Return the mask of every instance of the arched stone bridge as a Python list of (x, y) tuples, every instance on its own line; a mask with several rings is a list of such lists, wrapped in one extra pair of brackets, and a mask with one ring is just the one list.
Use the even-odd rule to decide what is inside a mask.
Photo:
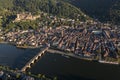
[(39, 57), (41, 57), (45, 52), (46, 51), (48, 50), (48, 47), (47, 47), (41, 51), (36, 55), (28, 62), (27, 62), (23, 68), (21, 70), (22, 72), (26, 71), (27, 68), (31, 68), (31, 64), (34, 64), (37, 59), (38, 61)]

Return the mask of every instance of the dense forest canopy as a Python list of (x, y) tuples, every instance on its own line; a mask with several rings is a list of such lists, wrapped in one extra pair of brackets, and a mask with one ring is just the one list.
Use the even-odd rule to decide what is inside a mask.
[[(33, 14), (38, 14), (39, 12), (43, 12), (57, 16), (67, 18), (72, 18), (76, 19), (79, 18), (80, 20), (84, 20), (84, 21), (89, 19), (89, 17), (84, 15), (86, 14), (95, 19), (97, 19), (103, 22), (111, 21), (116, 24), (119, 24), (120, 22), (120, 4), (120, 0), (0, 0), (0, 26), (2, 26), (6, 27), (7, 25), (7, 24), (11, 23), (11, 20), (14, 20), (15, 16), (17, 13), (26, 12), (31, 12)], [(1, 17), (2, 15), (2, 19)]]
[(6, 9), (11, 9), (13, 6), (13, 0), (0, 0), (0, 10), (3, 9), (1, 10)]
[(41, 11), (55, 15), (60, 16), (73, 18), (77, 18), (76, 17), (78, 14), (81, 15), (82, 18), (84, 13), (77, 8), (72, 5), (68, 3), (62, 2), (64, 1), (52, 0), (0, 0), (0, 9), (3, 10), (9, 10), (17, 12), (23, 12), (27, 11), (29, 12), (36, 13), (40, 11)]
[[(112, 12), (112, 15), (110, 15), (111, 13), (111, 11), (116, 12), (115, 6), (113, 9), (113, 6), (117, 4), (119, 7), (120, 5), (120, 0), (64, 0), (62, 1), (66, 1), (75, 6), (79, 8), (85, 13), (91, 17), (92, 17), (99, 20), (103, 22), (112, 21), (116, 21), (116, 23), (120, 23), (120, 19), (118, 22), (118, 19), (113, 17), (118, 16), (120, 15), (120, 14), (116, 13), (114, 13), (114, 16)], [(118, 7), (117, 10), (118, 12)]]
[(120, 24), (120, 1), (117, 1), (112, 7), (110, 11), (110, 15), (112, 22), (116, 24)]
[(2, 18), (0, 18), (0, 26), (5, 27), (9, 26), (9, 23), (12, 27), (13, 26), (15, 25), (11, 22), (15, 19), (17, 13), (28, 12), (32, 13), (34, 15), (39, 14), (41, 12), (48, 13), (48, 14), (56, 16), (65, 18), (78, 19), (84, 21), (89, 19), (89, 17), (84, 14), (81, 10), (74, 6), (66, 2), (64, 2), (60, 0), (0, 0), (0, 16), (2, 16)]

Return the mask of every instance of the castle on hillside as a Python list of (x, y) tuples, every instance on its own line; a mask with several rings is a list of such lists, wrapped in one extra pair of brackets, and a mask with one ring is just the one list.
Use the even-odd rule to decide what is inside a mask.
[(30, 13), (23, 13), (25, 12), (17, 14), (17, 18), (12, 22), (16, 22), (28, 20), (37, 20), (35, 19), (40, 18), (40, 15), (34, 16)]

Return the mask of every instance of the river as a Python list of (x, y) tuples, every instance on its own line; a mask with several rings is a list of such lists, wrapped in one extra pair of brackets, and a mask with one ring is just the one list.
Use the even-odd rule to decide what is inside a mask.
[(0, 44), (0, 65), (8, 66), (14, 69), (16, 68), (21, 69), (31, 58), (39, 52), (39, 49), (24, 49), (16, 48), (15, 46), (8, 44)]
[(102, 64), (97, 62), (87, 61), (82, 60), (71, 57), (70, 58), (66, 57), (61, 56), (63, 55), (58, 54), (46, 53), (40, 60), (33, 65), (31, 69), (27, 70), (30, 71), (35, 74), (46, 74), (48, 76), (57, 76), (58, 78), (58, 80), (120, 80), (120, 66), (116, 65), (106, 64)]
[[(59, 54), (46, 53), (46, 54), (41, 57), (36, 63), (31, 66), (33, 67), (27, 70), (31, 72), (31, 73), (38, 74), (44, 74), (49, 77), (56, 76), (58, 77), (58, 80), (120, 80), (120, 66), (116, 65), (106, 64), (101, 64), (97, 62), (87, 61), (82, 60), (71, 57), (65, 57)], [(15, 47), (15, 46), (7, 44), (0, 44), (0, 65), (11, 66), (9, 67), (21, 69), (32, 57), (38, 53), (40, 49), (20, 49)]]

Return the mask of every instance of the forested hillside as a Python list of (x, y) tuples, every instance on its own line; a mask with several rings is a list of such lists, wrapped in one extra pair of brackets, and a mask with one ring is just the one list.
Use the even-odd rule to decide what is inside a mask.
[[(120, 0), (0, 0), (0, 16), (6, 17), (7, 16), (12, 14), (13, 15), (17, 13), (24, 12), (30, 12), (34, 14), (36, 14), (42, 11), (43, 12), (50, 14), (60, 16), (58, 17), (73, 18), (75, 19), (78, 18), (81, 20), (85, 20), (89, 19), (88, 15), (89, 16), (95, 19), (97, 19), (103, 22), (111, 21), (116, 24), (119, 24), (120, 22), (119, 18), (120, 14)], [(2, 21), (6, 21), (6, 19), (2, 20), (0, 20), (0, 26)], [(87, 14), (88, 16), (86, 16), (84, 15)]]
[(14, 10), (17, 11), (21, 12), (22, 11), (36, 12), (41, 11), (55, 15), (67, 17), (74, 18), (76, 18), (78, 14), (82, 16), (80, 17), (83, 17), (83, 14), (80, 10), (73, 6), (68, 3), (65, 3), (61, 1), (53, 0), (15, 0), (14, 3)]
[[(91, 17), (96, 18), (94, 19), (98, 19), (103, 22), (106, 22), (111, 20), (114, 21), (114, 20), (118, 22), (116, 23), (120, 23), (117, 21), (119, 19), (115, 18), (113, 20), (113, 16), (117, 16), (119, 16), (120, 14), (117, 13), (117, 14), (114, 13), (116, 15), (113, 15), (113, 12), (112, 14), (112, 18), (110, 14), (111, 14), (111, 10), (114, 11), (112, 9), (114, 9), (115, 13), (116, 12), (114, 8), (111, 8), (114, 6), (112, 5), (116, 5), (116, 2), (119, 7), (120, 5), (118, 1), (120, 1), (120, 0), (64, 0), (62, 1), (66, 1), (75, 6), (79, 8), (84, 12)], [(117, 9), (118, 11), (118, 8)]]
[[(76, 7), (72, 5), (67, 2), (64, 2), (60, 0), (0, 0), (0, 27), (8, 27), (13, 26), (15, 25), (11, 22), (16, 18), (16, 15), (17, 13), (28, 12), (33, 14), (31, 15), (35, 15), (40, 13), (41, 12), (46, 13), (51, 15), (65, 18), (78, 19), (82, 21), (84, 21), (89, 19), (89, 17), (84, 14), (81, 10)], [(24, 23), (27, 24), (29, 23)]]
[(16, 12), (25, 12), (27, 11), (32, 13), (36, 13), (40, 11), (41, 11), (52, 14), (52, 15), (56, 15), (62, 17), (76, 18), (79, 14), (81, 16), (78, 18), (84, 18), (84, 13), (77, 8), (68, 3), (62, 2), (64, 1), (52, 0), (0, 0), (0, 9), (3, 10), (10, 10)]
[(0, 10), (7, 9), (11, 9), (13, 6), (13, 0), (0, 0)]
[(111, 18), (112, 22), (116, 24), (120, 24), (120, 1), (117, 1), (112, 7), (110, 13)]

